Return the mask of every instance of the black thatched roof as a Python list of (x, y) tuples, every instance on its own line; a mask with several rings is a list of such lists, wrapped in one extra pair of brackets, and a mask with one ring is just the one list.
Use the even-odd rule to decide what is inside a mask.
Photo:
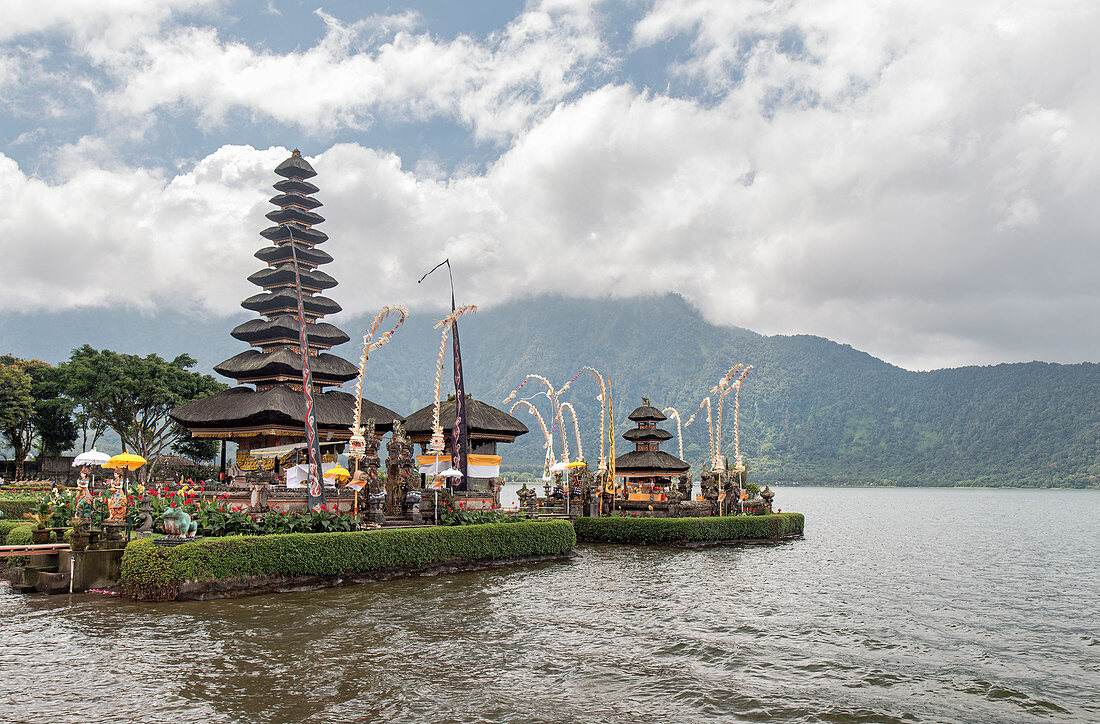
[(260, 232), (261, 236), (274, 242), (288, 240), (292, 238), (297, 241), (313, 244), (322, 243), (328, 239), (328, 235), (319, 230), (303, 226), (293, 222), (266, 228)]
[[(300, 379), (302, 374), (302, 364), (300, 355), (289, 347), (282, 347), (268, 353), (264, 353), (254, 349), (247, 350), (215, 366), (215, 371), (239, 381), (269, 378), (280, 375)], [(342, 358), (332, 354), (322, 353), (310, 359), (310, 367), (315, 383), (342, 383), (357, 377), (359, 368)]]
[(660, 442), (672, 439), (673, 435), (665, 430), (657, 428), (633, 428), (624, 433), (622, 437), (631, 442)]
[[(296, 345), (299, 337), (299, 322), (295, 316), (281, 315), (269, 321), (264, 319), (254, 319), (246, 321), (232, 330), (231, 334), (234, 338), (250, 343), (261, 343), (274, 340), (289, 340)], [(349, 341), (350, 337), (336, 326), (323, 322), (307, 323), (306, 328), (310, 347), (332, 347)]]
[(297, 222), (302, 224), (311, 225), (322, 223), (325, 219), (320, 215), (314, 212), (300, 209), (293, 206), (288, 206), (282, 208), (270, 211), (264, 216), (273, 222), (279, 224), (291, 222)]
[[(251, 274), (247, 280), (260, 287), (273, 287), (277, 285), (294, 285), (295, 278), (293, 264), (289, 263), (266, 268)], [(335, 287), (338, 283), (333, 277), (322, 271), (299, 268), (299, 277), (303, 286), (312, 289), (329, 289)]]
[(280, 192), (287, 193), (313, 194), (318, 192), (319, 188), (310, 182), (298, 179), (285, 179), (274, 183), (273, 187)]
[(307, 209), (314, 209), (323, 205), (323, 203), (314, 197), (295, 192), (293, 193), (283, 193), (269, 199), (269, 202), (280, 207), (284, 207), (294, 205)]
[(649, 404), (648, 398), (643, 398), (644, 404), (633, 411), (627, 418), (636, 422), (659, 422), (668, 418), (659, 410)]
[[(284, 385), (260, 391), (245, 387), (232, 388), (177, 407), (169, 414), (175, 421), (190, 429), (204, 429), (256, 427), (281, 427), (304, 428), (304, 405), (302, 393)], [(355, 396), (344, 392), (333, 390), (315, 395), (315, 419), (320, 430), (346, 436), (354, 418)], [(362, 419), (375, 418), (377, 431), (382, 432), (392, 430), (394, 421), (401, 418), (391, 410), (363, 398), (362, 405)]]
[[(275, 291), (265, 291), (245, 299), (241, 304), (243, 308), (258, 312), (265, 315), (282, 310), (297, 311), (297, 297), (295, 293), (284, 289)], [(303, 296), (303, 308), (306, 312), (321, 315), (330, 315), (341, 311), (342, 307), (333, 300), (327, 297), (317, 295)]]
[(657, 450), (648, 451), (631, 451), (617, 457), (615, 461), (616, 474), (645, 474), (672, 475), (685, 472), (691, 467), (688, 463), (666, 452)]
[[(466, 407), (468, 435), (484, 439), (511, 442), (517, 437), (528, 432), (526, 425), (519, 420), (504, 411), (467, 396)], [(419, 442), (431, 439), (434, 405), (429, 405), (409, 415), (405, 422), (406, 431), (414, 441)], [(455, 422), (455, 400), (449, 400), (441, 404), (440, 421), (445, 433), (449, 436)]]
[(307, 179), (316, 176), (316, 172), (308, 162), (302, 157), (298, 149), (294, 149), (291, 156), (278, 165), (275, 169), (275, 173), (289, 179)]
[[(297, 254), (299, 265), (311, 265), (316, 266), (332, 262), (334, 257), (323, 251), (299, 242), (293, 242)], [(277, 246), (267, 246), (254, 253), (255, 257), (267, 263), (292, 263), (291, 243), (285, 243)]]

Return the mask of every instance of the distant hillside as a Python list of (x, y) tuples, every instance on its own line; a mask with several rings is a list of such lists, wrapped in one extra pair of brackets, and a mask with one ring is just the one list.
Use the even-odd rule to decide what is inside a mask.
[[(754, 365), (742, 393), (742, 449), (754, 480), (771, 483), (1070, 486), (1095, 486), (1100, 480), (1100, 413), (1095, 403), (1100, 387), (1100, 365), (1012, 364), (911, 373), (846, 346), (813, 336), (762, 336), (750, 331), (710, 326), (682, 298), (668, 297), (621, 300), (530, 299), (482, 311), (463, 319), (461, 329), (468, 392), (497, 406), (528, 372), (539, 372), (559, 384), (590, 363), (612, 379), (619, 434), (626, 430), (626, 415), (647, 395), (658, 407), (676, 406), (687, 419), (710, 386), (736, 361)], [(245, 348), (227, 335), (235, 320), (85, 311), (77, 314), (9, 316), (0, 321), (0, 351), (58, 361), (83, 342), (128, 352), (192, 353), (205, 369)], [(388, 346), (372, 355), (364, 395), (399, 411), (410, 412), (430, 402), (439, 332), (431, 328), (436, 315), (414, 315)], [(567, 395), (581, 413), (586, 456), (592, 461), (598, 452), (596, 385), (582, 378)], [(511, 470), (534, 469), (542, 463), (542, 441), (535, 431), (502, 451)], [(704, 425), (698, 423), (685, 432), (685, 455), (697, 471), (708, 453)], [(732, 458), (732, 398), (728, 398), (724, 452)], [(333, 320), (357, 339), (367, 319)], [(355, 341), (335, 351), (356, 362)], [(533, 419), (522, 412), (519, 416), (535, 430)], [(676, 454), (675, 440), (664, 447)]]

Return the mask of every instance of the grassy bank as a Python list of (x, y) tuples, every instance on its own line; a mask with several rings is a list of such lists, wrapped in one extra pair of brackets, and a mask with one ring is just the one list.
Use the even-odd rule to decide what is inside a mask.
[(393, 570), (415, 570), (441, 564), (486, 562), (524, 557), (562, 555), (574, 548), (577, 536), (568, 521), (533, 522), (334, 533), (311, 533), (207, 539), (174, 547), (157, 547), (149, 537), (128, 544), (121, 563), (121, 582), (126, 592), (140, 600), (172, 600), (180, 596), (183, 585), (216, 582), (231, 589), (235, 582), (259, 576), (280, 578), (353, 576)]
[(803, 533), (804, 517), (801, 513), (781, 513), (758, 516), (688, 518), (641, 518), (625, 517), (579, 518), (574, 523), (578, 540), (583, 542), (637, 544), (669, 544), (700, 543), (739, 540), (774, 540)]

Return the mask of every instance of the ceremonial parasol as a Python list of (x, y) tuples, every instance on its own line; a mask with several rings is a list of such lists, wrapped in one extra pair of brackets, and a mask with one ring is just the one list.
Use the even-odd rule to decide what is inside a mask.
[(550, 472), (554, 472), (555, 473), (560, 472), (564, 472), (569, 466), (563, 462), (559, 462), (549, 468)]
[[(458, 470), (452, 467), (435, 474), (437, 478), (462, 478), (462, 473)], [(435, 489), (434, 494), (434, 515), (436, 524), (438, 524), (438, 488), (441, 486), (433, 485)]]
[(125, 452), (111, 458), (103, 464), (103, 467), (114, 469), (123, 468), (129, 470), (135, 470), (141, 467), (147, 463), (146, 459), (138, 455), (130, 454)]
[(345, 481), (350, 479), (351, 475), (349, 471), (342, 466), (337, 464), (324, 473), (322, 477), (333, 478), (339, 481)]
[(82, 453), (75, 458), (72, 464), (73, 467), (81, 467), (85, 465), (103, 466), (110, 458), (107, 454), (99, 452), (94, 448), (92, 450)]
[(582, 467), (586, 466), (586, 462), (582, 461), (575, 461), (565, 465), (565, 467), (570, 469), (575, 468)]

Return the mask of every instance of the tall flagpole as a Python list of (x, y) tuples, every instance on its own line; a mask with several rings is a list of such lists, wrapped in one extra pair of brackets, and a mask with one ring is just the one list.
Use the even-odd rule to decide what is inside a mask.
[(322, 476), (320, 448), (315, 419), (312, 376), (308, 350), (308, 342), (298, 259), (291, 227), (286, 223), (282, 224), (287, 230), (292, 253), (299, 327), (299, 338), (302, 366), (304, 403), (305, 407), (305, 427), (308, 463), (307, 502), (309, 509), (314, 510), (324, 507), (325, 501)]
[(418, 285), (430, 274), (444, 265), (447, 266), (450, 285), (452, 310), (451, 330), (454, 367), (455, 401), (455, 421), (452, 433), (452, 467), (463, 475), (455, 486), (456, 490), (468, 490), (468, 436), (464, 386), (464, 377), (462, 368), (460, 346), (452, 270), (448, 258), (438, 264), (418, 280)]

